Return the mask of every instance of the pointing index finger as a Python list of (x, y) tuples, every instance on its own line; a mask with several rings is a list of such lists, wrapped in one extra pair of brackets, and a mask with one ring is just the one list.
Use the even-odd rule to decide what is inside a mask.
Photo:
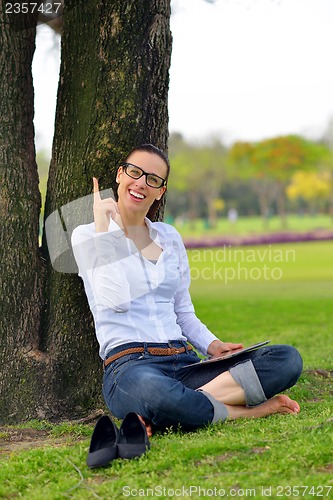
[(97, 201), (101, 200), (100, 194), (99, 191), (98, 179), (94, 177), (93, 178), (93, 186), (94, 200)]

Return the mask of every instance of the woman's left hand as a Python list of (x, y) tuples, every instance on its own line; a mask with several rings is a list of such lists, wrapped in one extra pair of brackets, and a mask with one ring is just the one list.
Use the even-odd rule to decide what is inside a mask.
[(243, 348), (243, 344), (239, 343), (223, 342), (219, 340), (214, 340), (208, 347), (207, 352), (210, 356), (212, 358), (222, 356), (229, 353), (234, 352)]

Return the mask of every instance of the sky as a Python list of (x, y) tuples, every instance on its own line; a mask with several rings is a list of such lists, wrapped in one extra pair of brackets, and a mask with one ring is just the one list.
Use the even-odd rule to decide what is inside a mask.
[[(238, 140), (254, 141), (283, 134), (295, 133), (316, 139), (323, 134), (333, 116), (333, 67), (331, 63), (333, 42), (333, 0), (172, 0), (171, 28), (173, 36), (173, 44), (170, 74), (169, 101), (169, 132), (181, 132), (186, 139), (192, 141), (202, 141), (216, 135), (228, 144)], [(33, 68), (35, 91), (35, 122), (37, 149), (51, 149), (59, 67), (59, 42), (47, 26), (39, 26)]]

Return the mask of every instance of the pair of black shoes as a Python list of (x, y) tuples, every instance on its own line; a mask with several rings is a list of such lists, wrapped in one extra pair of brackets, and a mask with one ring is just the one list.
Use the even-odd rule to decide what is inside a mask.
[(150, 445), (145, 426), (143, 424), (136, 413), (131, 412), (126, 415), (119, 429), (108, 416), (102, 416), (97, 422), (93, 432), (87, 459), (87, 463), (88, 467), (93, 468), (101, 467), (107, 465), (116, 458), (122, 458), (127, 459), (139, 457), (145, 453), (150, 447)]

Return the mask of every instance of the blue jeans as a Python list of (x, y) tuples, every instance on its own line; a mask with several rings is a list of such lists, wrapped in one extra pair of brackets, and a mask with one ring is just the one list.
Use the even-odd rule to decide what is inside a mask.
[(132, 342), (118, 347), (109, 352), (107, 357), (128, 348), (141, 346), (145, 347), (145, 352), (126, 355), (110, 363), (104, 371), (103, 386), (103, 395), (108, 408), (115, 417), (122, 419), (129, 412), (135, 412), (149, 420), (158, 428), (164, 428), (181, 425), (184, 430), (192, 430), (212, 422), (226, 419), (228, 415), (227, 407), (205, 392), (196, 390), (225, 371), (229, 371), (236, 382), (244, 389), (247, 406), (257, 405), (292, 386), (296, 383), (302, 371), (302, 358), (295, 348), (285, 345), (273, 345), (223, 361), (200, 366), (191, 370), (181, 369), (200, 360), (193, 350), (170, 356), (159, 356), (148, 354), (147, 347), (180, 347), (188, 345), (181, 341), (171, 341), (167, 344), (143, 343)]

